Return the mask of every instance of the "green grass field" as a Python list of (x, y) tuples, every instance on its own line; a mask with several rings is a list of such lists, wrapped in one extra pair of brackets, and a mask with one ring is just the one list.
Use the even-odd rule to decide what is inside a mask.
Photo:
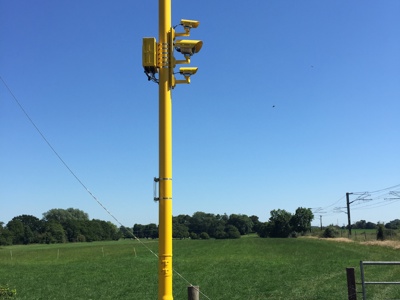
[[(375, 229), (352, 229), (352, 232), (351, 239), (355, 241), (372, 241), (376, 240), (377, 234), (377, 230)], [(391, 232), (386, 235), (387, 239), (400, 241), (400, 231), (398, 230), (389, 231)], [(349, 238), (348, 231), (347, 229), (339, 229), (340, 236), (343, 237)]]
[[(235, 240), (174, 240), (174, 269), (191, 283), (200, 286), (200, 290), (210, 299), (347, 299), (346, 267), (356, 267), (356, 281), (360, 283), (359, 260), (381, 260), (400, 261), (400, 251), (391, 248), (307, 238), (289, 239), (266, 239), (250, 236)], [(120, 241), (114, 242), (79, 243), (70, 244), (14, 246), (0, 248), (0, 285), (6, 285), (17, 290), (17, 299), (141, 299), (157, 299), (157, 258), (147, 249), (136, 241)], [(400, 281), (400, 266), (394, 267), (371, 267), (366, 270), (367, 280), (377, 280)], [(388, 299), (400, 298), (400, 286), (367, 287), (368, 299)], [(174, 299), (187, 299), (187, 282), (174, 273)], [(148, 247), (157, 253), (157, 241), (144, 241)], [(201, 295), (199, 299), (208, 299)]]

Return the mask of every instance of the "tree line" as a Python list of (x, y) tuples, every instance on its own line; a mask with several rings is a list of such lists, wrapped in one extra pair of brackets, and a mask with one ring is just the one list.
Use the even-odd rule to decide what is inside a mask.
[(52, 209), (44, 213), (42, 220), (32, 215), (22, 215), (15, 217), (4, 226), (4, 222), (0, 222), (0, 245), (15, 245), (20, 244), (43, 243), (49, 244), (52, 243), (78, 242), (85, 242), (111, 240), (118, 240), (121, 236), (120, 230), (113, 223), (95, 219), (89, 220), (88, 214), (78, 209), (70, 208), (66, 209)]
[[(399, 219), (395, 219), (385, 224), (381, 223), (379, 223), (367, 222), (366, 220), (362, 220), (358, 221), (351, 225), (351, 228), (354, 229), (377, 229), (381, 224), (383, 228), (395, 230), (398, 229), (400, 229), (400, 221)], [(346, 228), (348, 229), (349, 226), (347, 224)]]
[[(258, 216), (252, 215), (238, 214), (224, 215), (201, 212), (195, 212), (192, 216), (186, 215), (179, 215), (172, 218), (173, 226), (173, 238), (177, 238), (206, 239), (210, 238), (221, 239), (234, 239), (250, 233), (256, 233), (261, 237), (285, 237), (301, 235), (311, 230), (311, 222), (314, 216), (310, 209), (299, 207), (294, 214), (288, 212), (280, 209), (270, 211), (271, 216), (267, 222), (260, 222)], [(134, 236), (138, 238), (157, 238), (159, 233), (155, 223), (146, 225), (138, 224), (134, 224), (132, 230), (125, 228), (123, 230), (124, 237), (127, 238)]]
[[(41, 243), (90, 242), (95, 241), (116, 240), (122, 238), (158, 238), (158, 226), (154, 223), (144, 225), (135, 223), (131, 228), (122, 226), (119, 228), (112, 223), (96, 219), (90, 220), (88, 214), (81, 210), (73, 208), (66, 209), (52, 209), (44, 213), (42, 219), (29, 215), (22, 215), (15, 217), (4, 226), (4, 222), (0, 222), (0, 245), (9, 245)], [(293, 215), (283, 210), (271, 210), (271, 216), (268, 222), (260, 222), (258, 217), (254, 215), (250, 216), (243, 214), (224, 215), (201, 212), (197, 212), (192, 215), (180, 215), (173, 217), (173, 238), (206, 239), (210, 238), (223, 239), (235, 239), (250, 233), (256, 233), (261, 237), (287, 237), (291, 234), (302, 234), (310, 230), (313, 215), (310, 209), (298, 208)]]
[[(22, 215), (15, 217), (5, 225), (0, 221), (0, 245), (8, 245), (40, 243), (90, 242), (95, 241), (117, 240), (121, 238), (149, 238), (154, 239), (158, 238), (158, 227), (156, 223), (144, 224), (136, 224), (132, 227), (118, 227), (113, 223), (95, 219), (90, 220), (88, 214), (79, 209), (70, 208), (66, 209), (52, 209), (44, 213), (42, 219), (29, 215)], [(181, 214), (172, 218), (173, 238), (207, 239), (211, 238), (220, 239), (235, 239), (247, 234), (254, 233), (263, 238), (277, 238), (296, 237), (311, 231), (311, 223), (314, 218), (311, 209), (299, 207), (293, 214), (283, 209), (277, 209), (270, 211), (270, 216), (267, 222), (260, 222), (258, 216), (241, 214), (217, 214), (202, 212), (195, 212), (192, 216)], [(351, 228), (368, 229), (376, 229), (381, 225), (362, 220), (353, 224)], [(400, 220), (396, 219), (384, 225), (389, 229), (400, 229)]]

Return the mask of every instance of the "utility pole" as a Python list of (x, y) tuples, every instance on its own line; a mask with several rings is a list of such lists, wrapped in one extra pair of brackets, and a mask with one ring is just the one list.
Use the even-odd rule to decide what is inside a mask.
[(158, 271), (159, 288), (158, 289), (158, 299), (169, 300), (173, 300), (172, 287), (172, 277), (173, 273), (172, 262), (172, 169), (172, 112), (171, 89), (169, 82), (169, 66), (168, 62), (170, 53), (165, 48), (166, 44), (168, 48), (168, 36), (171, 26), (171, 0), (159, 0), (159, 46), (167, 57), (167, 61), (160, 66), (159, 71), (159, 179), (159, 238)]
[(348, 221), (348, 225), (349, 235), (351, 238), (351, 223), (350, 210), (350, 206), (349, 195), (354, 194), (352, 193), (348, 193), (347, 191), (346, 195), (347, 211)]
[[(159, 0), (159, 40), (157, 44), (155, 37), (143, 38), (142, 55), (142, 63), (148, 80), (158, 83), (159, 89), (159, 177), (154, 179), (156, 185), (158, 182), (158, 197), (154, 196), (154, 200), (159, 202), (159, 242), (158, 265), (158, 300), (173, 300), (172, 285), (172, 277), (173, 273), (172, 260), (172, 147), (172, 107), (171, 90), (178, 84), (190, 84), (190, 75), (194, 75), (197, 71), (197, 67), (183, 67), (179, 69), (179, 74), (183, 75), (184, 79), (176, 80), (174, 69), (177, 64), (189, 64), (191, 56), (200, 51), (203, 42), (198, 40), (175, 40), (175, 36), (190, 36), (190, 28), (198, 28), (199, 22), (194, 20), (181, 19), (180, 25), (184, 28), (184, 32), (176, 33), (171, 26), (171, 0)], [(174, 56), (174, 49), (184, 55), (185, 60), (176, 60)], [(158, 72), (158, 78), (155, 76)]]
[(320, 226), (321, 232), (323, 228), (322, 223), (322, 215), (320, 215)]

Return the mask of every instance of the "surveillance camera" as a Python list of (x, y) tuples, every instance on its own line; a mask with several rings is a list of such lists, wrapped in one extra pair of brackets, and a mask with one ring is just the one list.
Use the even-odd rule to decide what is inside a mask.
[(174, 46), (176, 50), (186, 56), (191, 56), (195, 53), (199, 52), (202, 46), (203, 42), (199, 40), (176, 40)]
[(188, 28), (188, 29), (192, 28), (196, 28), (198, 27), (200, 22), (195, 20), (193, 20), (181, 19), (181, 23), (180, 23), (185, 29)]
[(185, 76), (189, 76), (193, 75), (197, 72), (198, 68), (196, 67), (182, 67), (179, 69), (179, 73)]

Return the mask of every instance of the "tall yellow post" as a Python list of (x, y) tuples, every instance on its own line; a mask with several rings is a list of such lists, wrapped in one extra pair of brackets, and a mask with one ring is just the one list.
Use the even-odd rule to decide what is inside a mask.
[(159, 0), (159, 50), (161, 50), (161, 67), (159, 71), (159, 253), (158, 276), (159, 281), (158, 300), (173, 300), (172, 289), (172, 277), (173, 273), (172, 262), (172, 109), (170, 76), (171, 60), (169, 51), (170, 47), (168, 38), (171, 27), (171, 0)]

